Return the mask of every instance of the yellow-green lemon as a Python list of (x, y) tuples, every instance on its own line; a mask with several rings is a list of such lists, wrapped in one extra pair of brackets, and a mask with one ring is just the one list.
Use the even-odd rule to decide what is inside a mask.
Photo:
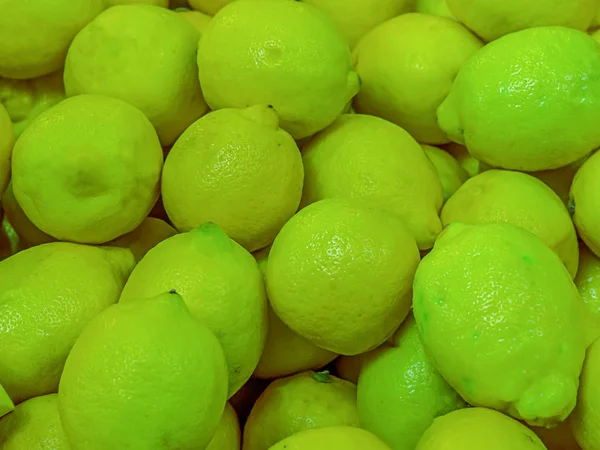
[(446, 151), (437, 147), (426, 145), (422, 145), (423, 150), (433, 164), (437, 172), (442, 188), (445, 201), (451, 197), (470, 176), (453, 155)]
[(596, 194), (600, 188), (600, 152), (596, 152), (580, 167), (576, 174), (571, 187), (570, 196), (570, 208), (573, 214), (573, 219), (580, 237), (595, 254), (600, 256), (600, 197)]
[(169, 0), (105, 0), (108, 7), (113, 6), (127, 4), (145, 4), (163, 7), (168, 9), (169, 5)]
[(531, 174), (545, 183), (559, 196), (565, 205), (569, 206), (571, 186), (577, 171), (587, 159), (587, 157), (585, 157), (568, 165), (557, 169), (536, 172), (532, 172)]
[(476, 159), (470, 154), (465, 146), (452, 142), (443, 146), (443, 149), (452, 155), (458, 162), (461, 167), (468, 173), (469, 177), (473, 177), (483, 171), (482, 165), (480, 161)]
[(63, 430), (59, 414), (58, 401), (58, 395), (54, 393), (32, 398), (17, 405), (13, 412), (0, 419), (0, 445), (3, 450), (26, 450), (30, 449), (49, 450), (70, 450), (71, 448)]
[(244, 428), (243, 450), (264, 450), (285, 438), (306, 429), (342, 425), (358, 427), (359, 421), (356, 403), (356, 385), (328, 374), (327, 372), (304, 372), (293, 376), (273, 381), (256, 401)]
[(199, 11), (191, 10), (182, 10), (180, 11), (176, 11), (181, 17), (185, 19), (193, 25), (201, 35), (212, 18), (212, 16), (203, 13)]
[(194, 9), (208, 15), (213, 16), (222, 8), (233, 0), (188, 0), (189, 6)]
[(449, 94), (438, 110), (438, 123), (453, 141), (465, 145), (474, 157), (494, 167), (527, 171), (549, 170), (567, 165), (585, 156), (600, 145), (600, 129), (597, 125), (597, 118), (600, 114), (600, 44), (583, 32), (562, 27), (539, 27), (509, 34), (487, 45), (470, 58), (460, 70)]
[(328, 450), (333, 449), (356, 450), (390, 450), (390, 448), (374, 435), (362, 429), (345, 426), (330, 426), (332, 427), (315, 428), (306, 430), (295, 434), (268, 448), (268, 450)]
[(416, 243), (400, 221), (393, 216), (363, 204), (339, 199), (327, 199), (315, 203), (303, 209), (286, 224), (276, 238), (270, 251), (266, 277), (269, 299), (274, 311), (287, 326), (320, 347), (340, 354), (351, 355), (358, 354), (374, 348), (390, 337), (408, 313), (410, 306), (410, 293), (413, 277), (420, 258)]
[(583, 450), (600, 450), (600, 388), (597, 381), (600, 376), (600, 340), (596, 340), (596, 342), (588, 349), (582, 374), (580, 387), (578, 395), (577, 406), (570, 420), (571, 427), (574, 435), (577, 441)]
[(173, 11), (155, 6), (137, 4), (111, 7), (101, 14), (78, 34), (69, 49), (65, 65), (64, 79), (67, 96), (82, 94), (98, 94), (111, 96), (128, 102), (140, 109), (153, 124), (163, 145), (171, 145), (188, 126), (208, 110), (203, 99), (197, 75), (195, 55), (199, 33), (191, 24)]
[(535, 177), (519, 172), (500, 170), (489, 170), (466, 181), (447, 202), (442, 209), (441, 218), (444, 226), (454, 222), (477, 224), (493, 222), (505, 222), (524, 228), (537, 236), (559, 256), (573, 278), (577, 272), (579, 257), (577, 233), (567, 209), (559, 197), (546, 185)]
[(142, 259), (145, 254), (159, 243), (170, 237), (178, 233), (173, 227), (163, 220), (152, 217), (146, 217), (136, 229), (108, 243), (106, 245), (121, 247), (130, 249), (138, 262)]
[(227, 403), (219, 424), (206, 450), (240, 450), (241, 444), (241, 433), (237, 415), (230, 403)]
[(115, 248), (101, 248), (68, 243), (50, 243), (22, 251), (0, 262), (0, 296), (0, 362), (0, 383), (11, 397), (15, 404), (35, 396), (56, 392), (65, 360), (75, 341), (86, 324), (100, 312), (117, 301), (124, 284), (135, 263), (131, 251)]
[(309, 136), (331, 124), (342, 112), (359, 88), (359, 77), (353, 69), (349, 46), (332, 21), (322, 12), (307, 4), (290, 0), (277, 1), (267, 0), (246, 0), (231, 3), (217, 13), (207, 26), (198, 45), (198, 62), (200, 81), (207, 103), (213, 110), (232, 107), (241, 108), (257, 104), (271, 104), (281, 119), (281, 127), (297, 139)]
[(452, 13), (451, 13), (446, 0), (417, 0), (416, 7), (417, 12), (439, 16), (444, 17), (453, 18)]
[[(340, 356), (335, 361), (335, 369), (336, 373), (339, 377), (358, 385), (361, 371), (365, 364), (371, 357), (376, 356), (385, 348), (389, 346), (388, 340), (376, 348), (372, 350), (360, 354), (349, 356)], [(392, 339), (393, 335), (389, 338)]]
[(449, 9), (456, 19), (462, 22), (476, 33), (487, 41), (492, 41), (504, 35), (528, 28), (547, 26), (563, 26), (580, 30), (586, 30), (592, 21), (598, 9), (598, 2), (593, 0), (446, 0)]
[(494, 408), (536, 426), (551, 426), (565, 419), (575, 406), (579, 378), (586, 347), (584, 331), (580, 324), (581, 316), (579, 295), (569, 273), (555, 253), (539, 238), (523, 228), (505, 223), (490, 223), (475, 225), (451, 223), (439, 238), (434, 248), (419, 265), (414, 282), (414, 313), (426, 351), (443, 377), (470, 405)]
[(113, 305), (93, 319), (82, 332), (67, 359), (59, 388), (59, 409), (65, 433), (74, 448), (97, 449), (121, 448), (170, 449), (206, 448), (218, 427), (225, 406), (227, 393), (227, 368), (222, 349), (217, 338), (191, 314), (181, 296), (172, 290), (155, 297)]
[(482, 42), (463, 26), (450, 18), (417, 13), (401, 15), (381, 24), (366, 35), (355, 48), (353, 56), (356, 69), (362, 81), (361, 88), (354, 101), (354, 108), (359, 113), (376, 115), (397, 124), (405, 129), (417, 140), (422, 143), (441, 144), (450, 140), (446, 134), (438, 125), (436, 111), (451, 89), (453, 80), (469, 57), (482, 47)]
[(406, 131), (392, 123), (374, 116), (352, 114), (341, 116), (335, 123), (315, 136), (302, 150), (305, 175), (302, 206), (327, 198), (347, 198), (360, 200), (387, 211), (401, 218), (415, 238), (420, 249), (430, 249), (442, 228), (438, 214), (443, 202), (443, 191), (435, 168), (421, 147)]
[(11, 120), (5, 108), (0, 103), (0, 197), (6, 189), (9, 182), (11, 165), (11, 157), (15, 141), (15, 137)]
[(188, 231), (208, 221), (216, 223), (233, 239), (252, 252), (260, 249), (271, 243), (283, 225), (297, 210), (302, 193), (303, 171), (301, 155), (292, 137), (279, 127), (279, 119), (273, 109), (265, 105), (258, 105), (243, 110), (227, 109), (211, 112), (190, 126), (172, 147), (167, 157), (162, 177), (162, 197), (167, 213), (178, 231)]
[(575, 278), (575, 282), (581, 298), (585, 304), (589, 312), (600, 320), (600, 258), (592, 252), (583, 243), (579, 248), (580, 259), (579, 262), (579, 269)]
[(30, 0), (26, 1), (10, 0), (3, 0), (2, 5), (2, 13), (0, 17), (0, 42), (4, 42), (0, 49), (0, 76), (5, 77), (23, 79), (38, 77), (55, 71), (62, 67), (70, 44), (77, 33), (105, 7), (104, 0), (55, 0), (51, 2), (44, 0)]
[(27, 216), (36, 227), (57, 239), (85, 243), (103, 243), (134, 230), (149, 213), (158, 197), (159, 181), (163, 160), (161, 146), (152, 125), (140, 110), (121, 100), (97, 95), (82, 95), (67, 99), (37, 116), (15, 144), (12, 161), (12, 187), (16, 199)]
[(435, 418), (460, 408), (466, 407), (466, 403), (447, 383), (437, 371), (427, 356), (420, 339), (414, 317), (410, 315), (395, 334), (391, 345), (379, 351), (362, 367), (357, 388), (357, 402), (361, 427), (373, 433), (379, 437), (394, 450), (414, 450), (421, 436)]
[(436, 419), (423, 435), (415, 450), (478, 450), (482, 449), (491, 450), (547, 450), (535, 433), (519, 422), (494, 410), (483, 408), (468, 408), (455, 411)]
[(0, 384), (0, 418), (14, 410), (14, 404), (12, 400), (4, 388)]
[(228, 364), (229, 396), (233, 395), (250, 377), (256, 367), (262, 352), (267, 332), (267, 306), (263, 278), (252, 255), (232, 240), (216, 224), (208, 223), (193, 230), (173, 236), (156, 245), (136, 266), (122, 292), (120, 302), (126, 303), (153, 296), (170, 289), (175, 289), (182, 296), (193, 315), (212, 330), (221, 342)]

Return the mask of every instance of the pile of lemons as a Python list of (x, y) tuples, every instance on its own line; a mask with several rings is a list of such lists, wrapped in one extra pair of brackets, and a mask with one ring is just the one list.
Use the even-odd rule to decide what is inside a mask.
[(600, 0), (0, 0), (0, 190), (2, 213), (0, 244), (0, 449), (13, 450), (600, 450), (600, 151), (600, 37)]

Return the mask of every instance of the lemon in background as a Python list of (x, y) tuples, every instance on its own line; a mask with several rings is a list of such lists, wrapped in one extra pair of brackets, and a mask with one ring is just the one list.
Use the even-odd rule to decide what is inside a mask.
[(5, 108), (0, 103), (0, 195), (2, 195), (6, 189), (10, 179), (11, 163), (11, 159), (13, 148), (15, 141), (15, 137), (11, 120)]
[(442, 188), (445, 202), (456, 192), (469, 177), (469, 175), (456, 159), (448, 152), (437, 147), (426, 145), (421, 145), (424, 151), (436, 169)]
[(586, 305), (590, 313), (600, 319), (600, 258), (592, 252), (582, 243), (579, 248), (580, 259), (578, 272), (575, 281), (581, 298)]
[(233, 1), (231, 0), (188, 0), (190, 7), (203, 13), (208, 15), (213, 16), (222, 8)]
[(468, 173), (469, 177), (473, 177), (483, 171), (484, 165), (480, 161), (476, 159), (470, 154), (465, 146), (453, 142), (443, 145), (443, 149), (452, 155), (458, 162), (461, 167)]
[(333, 426), (331, 427), (314, 428), (297, 433), (283, 440), (269, 448), (268, 450), (302, 450), (306, 449), (317, 450), (328, 450), (334, 448), (338, 448), (348, 450), (361, 450), (365, 449), (374, 450), (390, 450), (390, 448), (374, 435), (362, 429), (345, 426)]
[(416, 8), (417, 12), (451, 18), (453, 18), (452, 13), (451, 13), (446, 0), (417, 0)]
[(580, 237), (586, 244), (596, 255), (600, 255), (600, 198), (596, 194), (600, 188), (600, 153), (596, 152), (588, 159), (583, 164), (578, 170), (571, 186), (569, 206), (573, 215), (573, 219)]
[(105, 0), (108, 7), (113, 6), (127, 4), (145, 4), (163, 7), (168, 9), (169, 5), (169, 0)]
[(545, 183), (559, 196), (565, 205), (569, 208), (570, 194), (570, 190), (576, 173), (581, 166), (586, 161), (587, 157), (585, 157), (568, 165), (557, 169), (537, 172), (532, 172), (531, 174)]
[(600, 403), (600, 390), (597, 381), (600, 376), (600, 340), (598, 340), (588, 349), (581, 377), (581, 382), (578, 395), (577, 406), (570, 420), (571, 427), (574, 435), (577, 441), (583, 450), (596, 450), (600, 449), (600, 410), (597, 408)]
[(226, 403), (224, 411), (218, 426), (209, 444), (205, 450), (240, 450), (241, 444), (241, 433), (238, 418), (235, 411), (230, 403)]
[(0, 384), (0, 418), (14, 410), (14, 404), (8, 394)]
[(203, 13), (199, 11), (191, 10), (177, 10), (176, 12), (183, 18), (192, 24), (201, 35), (212, 18), (212, 16)]
[(151, 217), (146, 217), (136, 229), (106, 244), (107, 245), (120, 247), (130, 249), (134, 256), (138, 263), (147, 252), (166, 239), (177, 234), (176, 230), (166, 222), (160, 219)]

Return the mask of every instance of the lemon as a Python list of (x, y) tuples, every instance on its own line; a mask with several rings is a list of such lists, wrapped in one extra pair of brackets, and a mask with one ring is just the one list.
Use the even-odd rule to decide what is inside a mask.
[(585, 31), (591, 23), (598, 8), (598, 0), (572, 0), (568, 1), (556, 0), (446, 0), (451, 13), (468, 27), (487, 41), (495, 40), (507, 34), (533, 27), (552, 26), (562, 26)]
[(145, 4), (163, 7), (168, 9), (169, 5), (169, 0), (105, 0), (108, 7), (112, 6), (126, 4)]
[(579, 263), (579, 269), (575, 281), (577, 287), (581, 298), (587, 307), (588, 311), (600, 320), (600, 258), (590, 251), (586, 246), (582, 244), (579, 249), (580, 258)]
[(439, 16), (444, 17), (453, 18), (452, 13), (451, 13), (446, 0), (417, 0), (416, 8), (417, 12)]
[(442, 227), (438, 216), (443, 200), (443, 193), (436, 169), (415, 140), (405, 131), (396, 125), (374, 116), (352, 114), (342, 116), (331, 126), (315, 136), (302, 150), (305, 175), (302, 206), (327, 198), (350, 198), (364, 201), (381, 208), (400, 217), (415, 238), (420, 249), (430, 249)]
[(183, 449), (206, 448), (218, 427), (225, 406), (227, 391), (227, 369), (223, 352), (216, 337), (191, 314), (181, 296), (173, 290), (152, 298), (113, 305), (91, 321), (78, 338), (66, 362), (59, 388), (59, 409), (65, 433), (74, 448), (98, 449), (121, 448)]
[(232, 2), (232, 0), (188, 0), (190, 7), (203, 13), (208, 15), (213, 16), (222, 8), (228, 4)]
[(178, 14), (192, 24), (201, 35), (212, 18), (212, 16), (207, 15), (199, 11), (189, 10), (184, 10), (180, 11), (177, 11)]
[(173, 11), (150, 5), (120, 5), (107, 9), (79, 33), (69, 49), (65, 65), (64, 79), (67, 96), (82, 94), (94, 94), (107, 95), (127, 101), (141, 110), (153, 124), (163, 145), (171, 145), (187, 127), (207, 111), (198, 80), (195, 53), (199, 34), (193, 26)]
[(600, 411), (598, 407), (600, 403), (600, 390), (597, 383), (598, 378), (600, 375), (600, 340), (597, 340), (588, 350), (582, 374), (578, 396), (577, 406), (574, 412), (570, 422), (572, 430), (577, 441), (583, 450), (596, 450), (600, 449)]
[(62, 68), (68, 48), (76, 34), (105, 7), (104, 0), (57, 0), (50, 2), (46, 0), (31, 0), (24, 2), (16, 0), (4, 0), (2, 4), (2, 14), (0, 18), (0, 42), (4, 42), (0, 49), (0, 76), (5, 77), (23, 79), (38, 77)]
[(262, 276), (252, 255), (233, 241), (215, 224), (207, 223), (187, 233), (178, 234), (163, 241), (148, 252), (135, 268), (123, 290), (120, 301), (124, 303), (153, 296), (170, 289), (176, 289), (184, 299), (192, 314), (211, 329), (220, 341), (227, 359), (229, 371), (229, 396), (233, 395), (251, 376), (260, 358), (265, 342), (267, 327), (267, 306)]
[(0, 419), (0, 444), (3, 450), (49, 449), (56, 450), (67, 450), (71, 448), (63, 430), (59, 415), (58, 400), (57, 394), (50, 394), (32, 398), (19, 404), (12, 413)]
[(362, 429), (343, 426), (333, 426), (306, 430), (295, 434), (283, 440), (269, 448), (268, 450), (328, 450), (333, 449), (356, 450), (391, 450), (381, 440), (374, 435)]
[(14, 404), (8, 394), (0, 384), (0, 418), (14, 410)]
[(406, 316), (410, 307), (410, 292), (412, 280), (419, 261), (419, 253), (414, 240), (399, 220), (392, 216), (362, 204), (338, 199), (330, 199), (317, 202), (303, 209), (286, 224), (276, 238), (270, 251), (266, 277), (269, 298), (274, 311), (286, 325), (321, 348), (345, 355), (359, 354), (374, 348), (386, 340), (395, 330)]
[(300, 0), (311, 5), (327, 14), (338, 27), (341, 33), (347, 41), (350, 47), (354, 47), (365, 34), (378, 25), (401, 14), (405, 13), (412, 9), (414, 1), (410, 0)]
[(468, 173), (452, 155), (446, 151), (439, 148), (427, 145), (422, 145), (422, 147), (428, 157), (433, 164), (436, 170), (441, 183), (445, 201), (451, 197), (469, 177)]
[(243, 450), (265, 450), (285, 438), (306, 429), (340, 425), (359, 427), (359, 421), (356, 403), (356, 385), (330, 375), (326, 372), (304, 372), (290, 377), (277, 379), (270, 384), (255, 403), (244, 428), (243, 443)]
[(9, 182), (10, 175), (11, 157), (15, 140), (15, 138), (11, 120), (5, 108), (0, 103), (0, 195), (3, 194)]
[(134, 230), (149, 213), (157, 198), (163, 158), (159, 141), (149, 121), (139, 110), (121, 100), (96, 95), (83, 95), (67, 99), (39, 115), (19, 138), (13, 150), (12, 169), (12, 186), (16, 200), (32, 223), (44, 232), (58, 239), (84, 243), (103, 243)]
[(257, 105), (243, 110), (227, 109), (211, 112), (190, 126), (171, 149), (167, 157), (162, 177), (162, 198), (169, 218), (179, 231), (188, 231), (208, 221), (216, 223), (233, 239), (250, 251), (258, 250), (270, 244), (285, 222), (296, 212), (302, 194), (303, 172), (301, 156), (292, 137), (278, 126), (278, 117), (271, 107)]
[(323, 13), (309, 5), (291, 0), (276, 1), (268, 0), (247, 0), (234, 2), (219, 11), (209, 23), (198, 44), (198, 62), (200, 81), (207, 103), (214, 110), (224, 108), (241, 108), (258, 104), (272, 105), (280, 118), (281, 127), (297, 139), (309, 136), (331, 124), (342, 112), (359, 88), (359, 77), (353, 69), (350, 51), (348, 45), (331, 20)]
[(357, 403), (361, 427), (375, 434), (395, 450), (414, 450), (421, 436), (436, 417), (467, 406), (461, 397), (451, 388), (437, 371), (425, 353), (414, 319), (411, 314), (395, 334), (392, 346), (381, 349), (362, 367), (357, 388)]
[(501, 170), (489, 170), (466, 181), (447, 202), (442, 210), (441, 217), (443, 225), (455, 222), (474, 224), (494, 222), (505, 222), (524, 228), (537, 236), (560, 257), (573, 278), (577, 272), (579, 258), (577, 234), (569, 213), (559, 197), (546, 185), (541, 181), (525, 173)]
[(414, 282), (414, 313), (426, 351), (443, 377), (471, 405), (489, 407), (503, 411), (534, 426), (551, 426), (565, 419), (575, 406), (578, 381), (586, 347), (584, 331), (580, 325), (580, 299), (570, 275), (556, 254), (539, 238), (522, 228), (506, 223), (491, 223), (472, 225), (454, 223), (449, 225), (437, 241), (433, 251), (424, 258), (417, 271)]
[(546, 450), (545, 446), (535, 434), (525, 426), (515, 420), (496, 411), (484, 408), (468, 408), (455, 411), (436, 419), (423, 435), (415, 450), (477, 450), (481, 449), (492, 450)]
[(362, 81), (361, 89), (354, 101), (354, 108), (359, 113), (376, 115), (403, 127), (419, 142), (431, 144), (442, 144), (450, 141), (444, 130), (439, 127), (436, 116), (436, 110), (451, 90), (452, 82), (467, 59), (482, 47), (482, 43), (465, 27), (449, 18), (417, 13), (401, 15), (381, 24), (365, 36), (355, 48), (353, 56), (356, 69)]
[(126, 248), (130, 249), (138, 262), (142, 259), (145, 254), (159, 243), (177, 234), (176, 230), (163, 220), (151, 217), (147, 217), (136, 229), (108, 243), (108, 245)]
[(487, 45), (470, 58), (460, 70), (448, 96), (438, 109), (438, 123), (453, 141), (466, 145), (473, 157), (494, 167), (527, 171), (549, 170), (567, 165), (585, 156), (600, 145), (600, 129), (597, 125), (597, 118), (600, 114), (600, 57), (599, 44), (583, 32), (562, 27), (539, 27), (512, 33)]
[(596, 255), (600, 255), (600, 198), (595, 194), (600, 188), (600, 153), (596, 152), (580, 167), (576, 174), (571, 187), (570, 196), (570, 207), (573, 214), (573, 219), (580, 237), (586, 244)]
[(0, 383), (11, 397), (15, 404), (35, 396), (56, 392), (65, 360), (76, 338), (87, 323), (100, 312), (117, 301), (122, 288), (134, 265), (133, 255), (128, 250), (113, 248), (100, 248), (68, 243), (50, 243), (22, 251), (0, 263), (0, 325), (0, 340), (2, 344), (0, 348)]
[(240, 450), (241, 442), (241, 434), (238, 419), (235, 411), (231, 405), (227, 402), (225, 409), (215, 433), (214, 434), (212, 439), (206, 449), (207, 450)]
[(546, 428), (534, 427), (532, 429), (544, 444), (548, 450), (580, 450), (580, 448), (575, 440), (569, 424), (569, 420), (562, 422), (555, 428)]
[(585, 161), (588, 158), (583, 158), (564, 167), (552, 170), (533, 172), (531, 174), (545, 183), (559, 196), (565, 205), (569, 206), (570, 194), (570, 190), (574, 178), (577, 171)]
[(451, 154), (457, 161), (462, 168), (468, 173), (469, 177), (473, 177), (483, 171), (483, 166), (480, 161), (476, 159), (470, 154), (465, 146), (451, 142), (443, 146), (444, 150)]

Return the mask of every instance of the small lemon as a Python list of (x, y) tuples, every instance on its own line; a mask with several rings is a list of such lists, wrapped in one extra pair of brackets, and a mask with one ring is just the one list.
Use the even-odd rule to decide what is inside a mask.
[(381, 440), (374, 435), (362, 429), (344, 426), (333, 426), (331, 427), (315, 428), (306, 430), (295, 434), (283, 440), (269, 448), (268, 450), (329, 450), (333, 449), (356, 450), (391, 450)]
[(422, 145), (423, 150), (433, 164), (436, 170), (441, 183), (445, 201), (451, 197), (462, 185), (469, 177), (469, 175), (456, 159), (448, 152), (437, 147), (426, 145)]
[(577, 406), (570, 420), (571, 427), (574, 435), (577, 441), (583, 450), (600, 450), (600, 388), (597, 381), (600, 376), (600, 340), (598, 340), (588, 349), (580, 382), (580, 387), (578, 395)]
[(569, 206), (570, 196), (570, 191), (576, 172), (587, 159), (587, 156), (577, 161), (566, 166), (552, 170), (533, 172), (530, 174), (542, 181), (552, 189), (561, 199), (565, 205)]
[(595, 254), (600, 256), (600, 197), (596, 194), (600, 188), (600, 152), (595, 152), (578, 170), (572, 184), (570, 194), (570, 207), (573, 214), (573, 219), (580, 237)]
[(302, 193), (303, 173), (301, 155), (292, 137), (286, 132), (279, 128), (277, 115), (271, 107), (257, 105), (243, 110), (227, 109), (211, 112), (190, 126), (172, 147), (166, 159), (162, 177), (162, 198), (169, 218), (179, 231), (188, 231), (208, 221), (216, 223), (233, 239), (252, 252), (260, 249), (270, 244), (283, 225), (297, 210)]
[(0, 384), (0, 418), (9, 413), (13, 411), (15, 406), (10, 397), (3, 387)]
[(3, 450), (19, 450), (38, 449), (67, 450), (71, 448), (63, 430), (59, 414), (58, 397), (56, 393), (32, 398), (17, 405), (14, 411), (0, 420), (0, 444)]
[(487, 41), (492, 41), (510, 33), (529, 28), (545, 26), (563, 26), (580, 30), (586, 30), (592, 22), (598, 8), (598, 0), (450, 0), (446, 0), (451, 13), (468, 27)]
[(439, 16), (444, 17), (453, 18), (452, 13), (451, 13), (446, 0), (417, 0), (416, 8), (417, 12)]
[(5, 108), (0, 103), (0, 197), (6, 189), (9, 182), (11, 165), (11, 159), (13, 148), (15, 141), (15, 137), (11, 120)]
[(482, 48), (482, 43), (464, 26), (449, 18), (417, 13), (401, 15), (381, 24), (366, 35), (355, 48), (353, 56), (356, 69), (362, 81), (361, 89), (354, 100), (354, 108), (359, 113), (376, 115), (405, 128), (419, 143), (440, 144), (451, 141), (438, 124), (436, 111), (451, 89), (453, 80), (470, 56)]
[(227, 403), (219, 424), (209, 444), (205, 450), (240, 450), (241, 444), (241, 433), (238, 418), (235, 411), (229, 402)]
[(432, 248), (436, 236), (442, 228), (438, 214), (443, 202), (443, 193), (436, 169), (416, 141), (404, 130), (389, 122), (374, 116), (352, 114), (341, 116), (335, 123), (315, 136), (303, 149), (302, 154), (305, 174), (302, 206), (327, 198), (350, 198), (364, 201), (400, 217), (415, 238), (420, 249)]
[(393, 344), (378, 351), (362, 367), (357, 388), (357, 403), (361, 427), (375, 434), (395, 450), (414, 450), (421, 436), (431, 424), (435, 418), (457, 409), (466, 407), (466, 403), (447, 383), (437, 371), (425, 353), (413, 316), (410, 314), (393, 337)]
[(352, 66), (350, 49), (332, 21), (323, 13), (309, 5), (291, 0), (274, 1), (270, 0), (248, 0), (233, 2), (218, 12), (206, 28), (198, 45), (198, 63), (201, 86), (208, 105), (214, 110), (224, 108), (241, 108), (257, 104), (271, 104), (281, 119), (281, 127), (297, 139), (309, 136), (331, 124), (342, 112), (359, 88), (359, 78)]
[(580, 258), (579, 265), (579, 269), (575, 278), (575, 282), (581, 298), (585, 304), (589, 312), (600, 320), (600, 258), (592, 252), (582, 243), (579, 249)]
[(585, 156), (600, 145), (600, 129), (597, 125), (597, 118), (600, 114), (600, 44), (583, 32), (562, 27), (539, 27), (509, 34), (485, 46), (464, 64), (454, 82), (450, 93), (438, 109), (438, 123), (453, 141), (466, 145), (473, 157), (494, 167), (526, 171), (536, 171), (554, 169), (570, 164)]
[(482, 449), (491, 450), (547, 450), (535, 433), (519, 422), (494, 410), (483, 408), (467, 408), (455, 411), (436, 419), (423, 435), (415, 450), (478, 450)]
[(135, 448), (156, 449), (179, 449), (206, 448), (218, 427), (225, 406), (227, 393), (227, 368), (223, 351), (216, 337), (191, 314), (181, 296), (173, 290), (155, 297), (111, 306), (90, 322), (79, 337), (67, 359), (59, 388), (59, 408), (64, 430), (73, 447), (95, 450)]
[(558, 196), (541, 181), (529, 175), (519, 172), (500, 170), (489, 170), (474, 177), (465, 182), (447, 202), (442, 209), (441, 218), (444, 226), (454, 222), (477, 224), (493, 222), (505, 222), (524, 228), (537, 236), (560, 257), (573, 278), (577, 272), (579, 259), (577, 234), (568, 211)]
[(243, 450), (264, 450), (285, 438), (303, 430), (329, 426), (342, 425), (358, 427), (359, 421), (356, 403), (356, 385), (330, 375), (326, 372), (304, 372), (293, 376), (276, 380), (270, 384), (255, 403), (244, 428)]
[(124, 101), (102, 96), (82, 95), (67, 99), (39, 115), (19, 138), (13, 150), (12, 169), (12, 186), (16, 200), (32, 223), (42, 231), (58, 239), (86, 243), (103, 243), (134, 230), (149, 213), (157, 198), (163, 159), (161, 146), (152, 125), (140, 111)]
[(465, 146), (452, 142), (443, 146), (444, 150), (451, 154), (458, 162), (461, 167), (468, 173), (469, 177), (473, 177), (483, 171), (482, 165), (480, 161), (476, 159), (470, 154)]
[(227, 359), (229, 372), (229, 396), (233, 395), (250, 377), (256, 367), (263, 349), (267, 330), (267, 306), (263, 278), (252, 255), (232, 240), (216, 224), (208, 223), (193, 230), (173, 236), (156, 245), (136, 266), (122, 292), (120, 302), (124, 303), (153, 296), (170, 289), (176, 289), (184, 299), (192, 314), (213, 331), (220, 341)]
[(67, 96), (82, 94), (94, 94), (107, 95), (127, 101), (141, 110), (153, 124), (163, 145), (171, 145), (188, 126), (207, 111), (198, 80), (195, 56), (199, 34), (193, 26), (173, 11), (150, 5), (133, 4), (112, 7), (103, 12), (77, 35), (69, 49), (65, 65), (64, 79)]
[(169, 0), (105, 0), (108, 7), (113, 6), (127, 4), (145, 4), (163, 7), (168, 9), (169, 5)]
[(203, 13), (208, 15), (213, 16), (222, 8), (228, 4), (232, 2), (232, 0), (188, 0), (190, 7)]
[(0, 17), (0, 40), (3, 44), (0, 48), (0, 76), (12, 78), (25, 79), (41, 76), (57, 70), (63, 66), (69, 45), (77, 33), (105, 7), (104, 0), (55, 0), (51, 2), (44, 0), (29, 0), (25, 2), (17, 0), (4, 0), (2, 4), (2, 13)]
[(580, 325), (580, 298), (570, 275), (556, 254), (536, 236), (522, 228), (506, 223), (490, 223), (475, 225), (454, 223), (449, 225), (419, 266), (414, 281), (414, 313), (426, 351), (443, 377), (469, 404), (499, 409), (534, 426), (552, 426), (566, 418), (575, 406), (578, 382), (586, 346), (584, 330)]
[(61, 242), (42, 245), (22, 251), (0, 262), (0, 353), (0, 383), (16, 403), (40, 395), (56, 392), (65, 360), (75, 341), (86, 324), (101, 311), (116, 302), (125, 282), (135, 263), (131, 251), (114, 248), (101, 248)]
[(166, 239), (177, 234), (176, 230), (166, 222), (160, 219), (151, 217), (147, 217), (136, 229), (106, 244), (107, 245), (128, 248), (131, 250), (137, 262), (139, 262), (147, 252)]
[(184, 10), (180, 11), (177, 11), (178, 14), (192, 24), (201, 35), (205, 29), (212, 18), (212, 16), (203, 13), (199, 11), (189, 10)]

